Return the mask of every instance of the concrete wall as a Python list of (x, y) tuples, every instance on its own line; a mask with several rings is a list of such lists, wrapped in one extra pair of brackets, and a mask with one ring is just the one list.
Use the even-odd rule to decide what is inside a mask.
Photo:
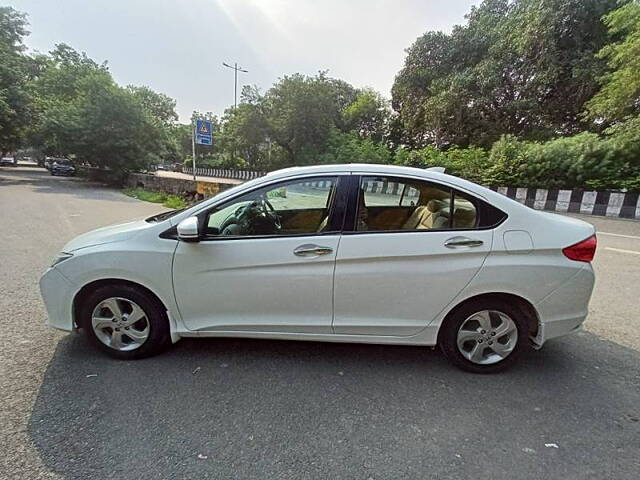
[(199, 199), (209, 197), (234, 186), (232, 183), (195, 181), (191, 180), (137, 173), (131, 173), (126, 176), (124, 186), (128, 188), (135, 188), (139, 187), (151, 190), (160, 191), (180, 196), (189, 199)]
[(196, 182), (190, 180), (166, 177), (137, 173), (129, 173), (125, 179), (124, 186), (128, 188), (135, 188), (137, 187), (169, 193), (177, 195), (192, 194), (196, 193)]

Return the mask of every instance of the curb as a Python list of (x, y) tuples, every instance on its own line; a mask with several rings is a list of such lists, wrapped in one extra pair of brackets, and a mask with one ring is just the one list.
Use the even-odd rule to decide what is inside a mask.
[(639, 193), (602, 191), (592, 191), (577, 189), (569, 190), (505, 187), (488, 187), (493, 190), (537, 210), (546, 210), (563, 213), (572, 213), (630, 219), (640, 219), (640, 212)]

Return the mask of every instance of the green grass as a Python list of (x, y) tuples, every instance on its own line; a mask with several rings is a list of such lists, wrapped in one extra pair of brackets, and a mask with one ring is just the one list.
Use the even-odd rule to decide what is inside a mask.
[(123, 189), (123, 193), (131, 197), (141, 200), (154, 203), (160, 203), (169, 208), (176, 209), (184, 208), (189, 205), (179, 196), (156, 191), (148, 190), (141, 188), (129, 188)]

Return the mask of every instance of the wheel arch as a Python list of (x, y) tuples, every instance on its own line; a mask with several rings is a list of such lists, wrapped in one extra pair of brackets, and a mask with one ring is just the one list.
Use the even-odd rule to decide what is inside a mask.
[[(139, 283), (129, 280), (118, 278), (106, 278), (92, 281), (86, 284), (75, 294), (72, 305), (73, 322), (77, 329), (81, 326), (79, 321), (80, 311), (83, 303), (89, 294), (98, 288), (109, 285), (127, 285), (141, 290), (150, 296), (150, 298), (154, 301), (168, 314), (168, 310), (166, 305), (157, 294), (147, 287)], [(171, 319), (169, 319), (169, 323), (170, 327), (173, 327)]]
[[(515, 294), (503, 292), (492, 292), (479, 294), (465, 299), (451, 308), (442, 321), (441, 327), (461, 308), (468, 303), (478, 301), (505, 301), (510, 303), (518, 308), (527, 322), (529, 337), (533, 338), (537, 335), (539, 326), (539, 317), (537, 311), (531, 302), (524, 298)], [(438, 336), (438, 343), (439, 345), (441, 335), (444, 329), (439, 327)]]

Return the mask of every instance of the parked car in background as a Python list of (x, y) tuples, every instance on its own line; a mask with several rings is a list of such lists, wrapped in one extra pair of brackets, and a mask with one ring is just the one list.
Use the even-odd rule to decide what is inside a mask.
[(17, 164), (15, 157), (11, 157), (5, 156), (7, 157), (1, 157), (0, 160), (0, 166), (16, 166)]
[(52, 176), (60, 175), (67, 176), (71, 176), (75, 175), (76, 170), (72, 163), (69, 159), (61, 158), (57, 158), (51, 160), (50, 172)]
[(80, 236), (68, 243), (39, 282), (51, 326), (67, 331), (82, 328), (93, 343), (116, 358), (131, 359), (154, 355), (182, 337), (232, 337), (439, 346), (455, 366), (474, 372), (496, 372), (512, 364), (530, 345), (539, 348), (550, 339), (579, 330), (586, 317), (595, 277), (590, 263), (597, 247), (594, 226), (582, 221), (532, 209), (491, 190), (445, 173), (398, 166), (350, 164), (284, 169), (237, 186), (190, 208), (162, 213), (144, 220), (103, 228)]

